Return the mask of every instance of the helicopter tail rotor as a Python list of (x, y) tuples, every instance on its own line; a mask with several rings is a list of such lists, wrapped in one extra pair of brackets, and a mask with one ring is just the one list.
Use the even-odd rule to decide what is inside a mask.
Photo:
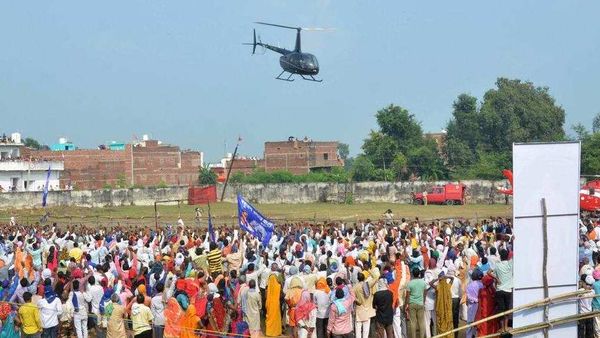
[(253, 30), (253, 42), (251, 43), (243, 43), (243, 45), (249, 45), (253, 46), (252, 54), (254, 55), (256, 51), (256, 46), (259, 45), (260, 45), (260, 37), (257, 45), (257, 39), (256, 32), (257, 31)]

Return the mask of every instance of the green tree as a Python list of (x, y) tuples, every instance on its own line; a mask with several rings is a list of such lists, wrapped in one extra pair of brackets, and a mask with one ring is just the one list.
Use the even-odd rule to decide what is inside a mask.
[(525, 82), (503, 78), (499, 78), (496, 83), (498, 89), (492, 89), (486, 92), (480, 111), (480, 126), (482, 142), (486, 149), (496, 152), (510, 152), (514, 142), (530, 142), (534, 141), (545, 142), (565, 140), (565, 133), (563, 127), (565, 120), (565, 110), (556, 104), (547, 87), (536, 87), (530, 82)]
[(582, 174), (591, 175), (595, 175), (600, 174), (600, 132), (596, 132), (588, 136), (582, 140), (582, 159), (581, 170)]
[(421, 177), (422, 179), (431, 180), (446, 179), (448, 173), (442, 159), (437, 152), (437, 148), (434, 142), (428, 142), (427, 144), (410, 150), (407, 155), (408, 161), (408, 166), (411, 172)]
[(381, 132), (371, 131), (369, 138), (365, 139), (362, 148), (364, 153), (377, 168), (382, 168), (390, 165), (395, 155), (399, 150), (398, 142), (388, 135), (386, 135)]
[[(500, 175), (501, 170), (512, 166), (511, 152), (513, 142), (543, 142), (560, 141), (565, 139), (564, 125), (565, 119), (565, 112), (555, 101), (546, 87), (536, 87), (531, 83), (515, 79), (497, 78), (496, 88), (488, 90), (485, 94), (479, 110), (476, 98), (466, 94), (459, 95), (453, 106), (453, 116), (447, 126), (447, 137), (444, 150), (449, 166), (457, 177), (482, 178)], [(498, 171), (497, 175), (491, 171)]]
[(27, 137), (26, 139), (25, 137), (23, 144), (27, 147), (38, 150), (43, 148), (43, 145), (41, 144), (36, 140), (32, 138)]
[(459, 170), (467, 167), (471, 165), (475, 162), (476, 158), (476, 151), (473, 151), (466, 142), (459, 138), (455, 137), (448, 137), (446, 141), (445, 148), (446, 156), (451, 167)]
[(481, 140), (479, 124), (479, 113), (477, 110), (477, 99), (467, 94), (461, 94), (453, 104), (453, 116), (446, 128), (447, 132), (445, 149), (448, 162), (451, 167), (463, 167), (472, 164), (475, 158), (477, 147)]
[(215, 185), (217, 182), (217, 174), (213, 171), (207, 166), (200, 167), (198, 180), (200, 185)]
[(477, 179), (485, 179), (494, 180), (503, 178), (502, 169), (511, 168), (511, 154), (508, 152), (499, 152), (479, 151), (477, 157), (477, 161), (471, 166), (467, 170), (462, 176), (466, 178)]
[(590, 136), (590, 135), (588, 131), (584, 125), (580, 123), (578, 123), (572, 126), (572, 129), (575, 133), (575, 139), (578, 140), (583, 140)]
[(592, 125), (592, 129), (593, 133), (599, 133), (600, 131), (600, 113), (597, 113), (594, 118), (593, 121)]
[(352, 177), (354, 181), (366, 181), (370, 180), (374, 177), (375, 171), (375, 166), (365, 155), (360, 155), (355, 158), (352, 169)]
[(397, 144), (398, 150), (404, 154), (409, 149), (420, 146), (423, 142), (423, 132), (419, 121), (417, 121), (414, 115), (409, 113), (407, 109), (394, 105), (390, 105), (376, 112), (376, 119), (382, 134), (391, 137)]
[(399, 180), (407, 178), (408, 170), (408, 161), (406, 157), (401, 153), (397, 153), (394, 158), (390, 166), (394, 176), (396, 180)]
[(338, 143), (337, 150), (338, 155), (341, 159), (345, 161), (348, 158), (349, 154), (349, 145), (345, 143)]
[(348, 157), (344, 162), (344, 168), (347, 172), (351, 171), (355, 158), (353, 157)]

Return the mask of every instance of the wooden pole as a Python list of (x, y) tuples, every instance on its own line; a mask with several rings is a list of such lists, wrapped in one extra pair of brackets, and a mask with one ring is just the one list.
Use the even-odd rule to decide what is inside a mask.
[(220, 200), (220, 202), (223, 202), (224, 197), (225, 193), (228, 183), (230, 176), (231, 171), (235, 160), (239, 145), (239, 138), (233, 153), (231, 161), (227, 172), (226, 179), (222, 192)]
[[(549, 294), (547, 273), (548, 255), (548, 244), (547, 221), (547, 211), (545, 198), (541, 198), (542, 216), (542, 220), (543, 242), (543, 264), (542, 268), (543, 286), (544, 298), (548, 298)], [(543, 314), (543, 322), (547, 324), (549, 317), (549, 305), (545, 303)], [(543, 332), (544, 338), (548, 338), (549, 333), (547, 326), (543, 328)]]
[[(557, 326), (565, 324), (572, 322), (595, 317), (600, 315), (600, 311), (593, 311), (593, 312), (574, 315), (557, 318), (550, 321), (533, 324), (522, 327), (515, 329), (510, 330), (508, 333), (512, 335), (525, 333), (542, 329), (546, 329), (550, 327)], [(487, 338), (498, 337), (502, 335), (502, 331), (497, 333), (490, 334), (477, 338)]]
[(158, 231), (158, 216), (157, 205), (157, 201), (155, 201), (154, 204), (154, 210), (155, 226), (155, 231), (159, 232)]
[(460, 331), (465, 330), (468, 328), (476, 326), (485, 322), (517, 312), (533, 308), (552, 303), (556, 303), (566, 301), (572, 301), (571, 297), (577, 297), (584, 294), (589, 291), (583, 290), (578, 291), (574, 291), (561, 294), (552, 297), (548, 297), (542, 300), (537, 301), (522, 305), (514, 308), (485, 318), (452, 330), (447, 332), (441, 333), (431, 338), (439, 338), (446, 337), (450, 334)]

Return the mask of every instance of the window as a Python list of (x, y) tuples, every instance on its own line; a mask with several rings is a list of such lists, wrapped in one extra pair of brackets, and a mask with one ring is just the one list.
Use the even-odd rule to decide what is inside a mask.
[(323, 155), (323, 159), (326, 160), (328, 160), (328, 153), (324, 153)]

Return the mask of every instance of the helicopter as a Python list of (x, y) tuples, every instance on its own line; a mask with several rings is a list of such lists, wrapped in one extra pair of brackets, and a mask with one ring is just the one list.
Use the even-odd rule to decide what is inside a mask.
[[(253, 42), (243, 44), (253, 46), (252, 54), (255, 54), (257, 45), (283, 55), (280, 58), (280, 65), (283, 70), (275, 79), (291, 82), (295, 80), (291, 77), (296, 74), (301, 76), (303, 80), (319, 82), (323, 81), (314, 77), (319, 73), (319, 66), (317, 58), (313, 54), (302, 52), (301, 47), (301, 31), (316, 31), (327, 30), (320, 28), (310, 28), (294, 27), (269, 23), (263, 22), (254, 22), (257, 24), (272, 26), (276, 27), (296, 30), (296, 38), (294, 50), (289, 50), (261, 42), (259, 37), (257, 41), (256, 29), (253, 30)], [(283, 73), (290, 73), (286, 78)]]

